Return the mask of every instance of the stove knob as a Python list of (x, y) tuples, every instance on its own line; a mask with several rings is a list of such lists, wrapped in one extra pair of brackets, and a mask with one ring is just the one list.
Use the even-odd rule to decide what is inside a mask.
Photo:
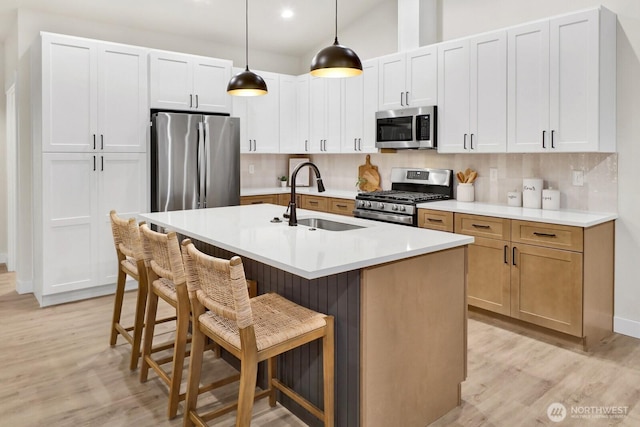
[(372, 202), (367, 201), (365, 203), (364, 201), (365, 207), (370, 208), (372, 206), (371, 203)]
[(364, 207), (365, 203), (364, 201), (360, 200), (357, 203), (358, 207)]
[(399, 207), (399, 211), (403, 212), (405, 211), (405, 207), (406, 206), (402, 205), (400, 206)]
[(397, 211), (398, 210), (398, 206), (395, 204), (394, 205), (393, 204), (391, 208), (393, 211)]
[(384, 209), (384, 204), (380, 202), (379, 204), (378, 202), (378, 206), (380, 209)]

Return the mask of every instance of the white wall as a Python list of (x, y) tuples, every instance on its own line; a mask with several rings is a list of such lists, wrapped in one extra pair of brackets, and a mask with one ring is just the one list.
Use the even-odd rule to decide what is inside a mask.
[[(6, 105), (4, 85), (2, 85), (2, 90), (0, 90), (0, 200), (7, 200), (7, 179), (5, 162), (7, 157), (6, 136)], [(7, 233), (7, 206), (5, 202), (0, 205), (0, 263), (6, 263), (8, 242)], [(4, 56), (4, 44), (0, 44), (0, 81), (4, 82)]]

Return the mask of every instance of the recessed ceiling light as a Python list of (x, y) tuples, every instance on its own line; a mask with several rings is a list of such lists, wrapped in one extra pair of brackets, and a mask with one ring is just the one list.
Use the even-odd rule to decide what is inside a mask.
[(281, 13), (281, 17), (284, 19), (291, 19), (294, 15), (294, 13), (292, 9), (286, 8), (284, 9), (283, 9)]

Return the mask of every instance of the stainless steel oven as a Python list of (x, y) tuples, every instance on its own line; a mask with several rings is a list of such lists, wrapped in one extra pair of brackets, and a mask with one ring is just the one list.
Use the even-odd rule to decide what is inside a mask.
[(418, 226), (417, 204), (431, 201), (451, 199), (453, 195), (453, 171), (444, 169), (392, 168), (391, 174), (392, 190), (361, 193), (356, 196), (356, 207), (353, 213), (356, 217), (412, 226)]
[(430, 106), (428, 107), (422, 107), (408, 108), (396, 110), (380, 111), (376, 113), (376, 148), (382, 148), (407, 149), (432, 149), (437, 148), (437, 106)]

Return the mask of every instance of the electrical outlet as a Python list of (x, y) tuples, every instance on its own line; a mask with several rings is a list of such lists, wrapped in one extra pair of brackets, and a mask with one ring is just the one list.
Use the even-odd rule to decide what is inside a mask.
[(490, 182), (497, 182), (498, 180), (498, 169), (496, 168), (490, 168)]
[(254, 164), (250, 164), (249, 167), (249, 174), (254, 174), (255, 170)]
[(572, 185), (575, 186), (583, 186), (584, 184), (584, 171), (580, 170), (573, 170), (572, 173)]

